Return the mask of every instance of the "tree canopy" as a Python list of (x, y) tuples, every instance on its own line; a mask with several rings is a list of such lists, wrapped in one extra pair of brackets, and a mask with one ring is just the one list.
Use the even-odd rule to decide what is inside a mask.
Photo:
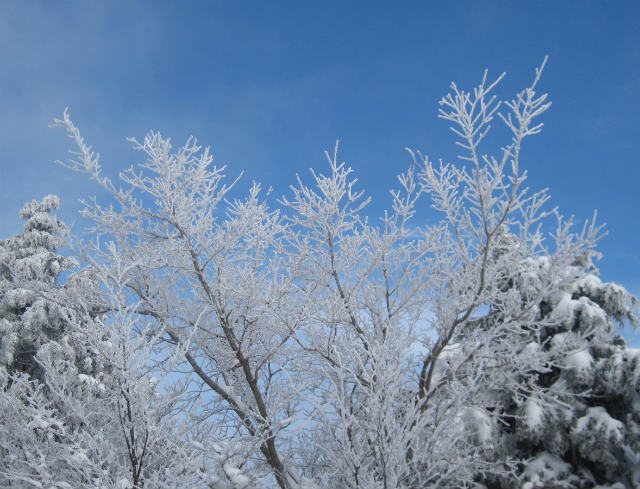
[[(298, 175), (288, 194), (275, 201), (255, 183), (244, 198), (234, 197), (236, 183), (193, 138), (177, 149), (155, 131), (133, 144), (147, 160), (121, 173), (119, 183), (104, 177), (98, 155), (87, 145), (67, 112), (56, 124), (65, 128), (78, 150), (65, 166), (88, 177), (109, 194), (110, 202), (87, 200), (82, 214), (91, 222), (91, 241), (74, 249), (78, 262), (56, 254), (64, 225), (48, 214), (59, 204), (52, 196), (25, 206), (25, 233), (0, 243), (0, 307), (3, 428), (0, 432), (0, 475), (12, 487), (232, 487), (329, 488), (580, 487), (633, 487), (638, 484), (639, 353), (625, 347), (618, 327), (635, 321), (635, 300), (621, 285), (600, 282), (594, 263), (602, 227), (593, 220), (578, 228), (550, 205), (548, 192), (528, 190), (520, 154), (528, 138), (541, 132), (539, 118), (551, 104), (537, 92), (542, 66), (530, 86), (506, 102), (492, 95), (502, 76), (490, 83), (486, 72), (479, 85), (469, 92), (455, 86), (441, 101), (440, 117), (452, 125), (462, 162), (438, 164), (417, 151), (392, 192), (392, 207), (374, 222), (365, 214), (369, 198), (334, 150), (324, 171), (311, 171), (310, 183)], [(495, 149), (489, 146), (491, 124), (502, 121), (510, 137)], [(436, 222), (420, 218), (429, 207), (441, 216)], [(74, 266), (64, 286), (57, 282), (60, 272)]]

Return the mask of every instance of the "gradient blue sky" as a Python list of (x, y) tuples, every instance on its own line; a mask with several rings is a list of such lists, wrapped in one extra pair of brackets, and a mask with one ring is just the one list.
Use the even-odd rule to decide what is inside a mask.
[(360, 181), (377, 202), (370, 210), (374, 215), (388, 203), (387, 190), (410, 162), (405, 147), (423, 151), (433, 159), (454, 157), (456, 151), (446, 123), (437, 119), (437, 102), (453, 80), (465, 88), (477, 84), (485, 67), (495, 76), (508, 72), (497, 93), (508, 98), (530, 82), (535, 68), (547, 54), (550, 58), (540, 88), (549, 93), (554, 105), (544, 117), (545, 130), (525, 147), (523, 164), (529, 171), (531, 188), (549, 187), (555, 204), (581, 221), (597, 209), (610, 234), (599, 247), (605, 257), (599, 262), (602, 278), (618, 282), (640, 294), (640, 228), (637, 193), (640, 171), (640, 1), (502, 1), (342, 2), (68, 1), (26, 1), (0, 2), (0, 224), (3, 238), (18, 232), (22, 225), (17, 215), (24, 201), (54, 192), (63, 198), (62, 219), (77, 223), (78, 199), (98, 191), (90, 182), (52, 163), (65, 157), (71, 143), (61, 130), (47, 127), (67, 106), (88, 142), (100, 152), (107, 174), (113, 177), (140, 158), (124, 139), (129, 136), (141, 137), (154, 128), (181, 144), (190, 133), (212, 148), (217, 162), (229, 164), (231, 175), (246, 169), (245, 184), (254, 179), (274, 187), (277, 194), (285, 193), (296, 172), (306, 175), (308, 167), (324, 168), (323, 151), (341, 139), (341, 155), (356, 171)]

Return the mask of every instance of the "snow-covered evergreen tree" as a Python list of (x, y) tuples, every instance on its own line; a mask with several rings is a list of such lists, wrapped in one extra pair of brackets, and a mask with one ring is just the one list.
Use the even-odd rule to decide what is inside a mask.
[[(522, 328), (519, 335), (505, 338), (515, 346), (520, 345), (517, 355), (523, 363), (537, 366), (520, 378), (518, 384), (508, 386), (497, 394), (502, 403), (499, 407), (505, 423), (498, 425), (493, 456), (505, 459), (510, 456), (519, 461), (519, 478), (487, 477), (488, 487), (519, 487), (523, 489), (562, 488), (631, 488), (640, 486), (640, 447), (639, 443), (640, 409), (640, 351), (627, 348), (619, 332), (622, 325), (636, 324), (635, 309), (638, 301), (620, 285), (601, 282), (589, 254), (585, 254), (564, 270), (562, 279), (570, 278), (568, 286), (554, 293), (542, 294), (542, 300), (534, 306), (535, 323)], [(543, 259), (528, 259), (521, 261), (517, 269), (504, 270), (503, 289), (512, 292), (524, 302), (539, 295), (549, 264)], [(501, 304), (492, 304), (488, 315), (478, 321), (477, 327), (491, 327), (502, 320)], [(497, 259), (501, 260), (514, 253), (512, 237), (504, 235)]]
[(57, 251), (63, 243), (64, 224), (49, 212), (60, 207), (59, 198), (49, 195), (40, 202), (33, 201), (25, 205), (19, 215), (26, 221), (23, 232), (11, 238), (0, 241), (0, 384), (5, 385), (10, 374), (22, 371), (35, 379), (42, 379), (42, 370), (34, 359), (41, 347), (51, 341), (69, 341), (65, 335), (70, 319), (70, 311), (58, 301), (60, 289), (58, 282), (60, 273), (75, 265), (75, 260), (60, 255)]
[[(59, 275), (77, 264), (76, 260), (62, 256), (58, 251), (64, 243), (65, 225), (50, 212), (60, 207), (59, 198), (49, 195), (39, 202), (33, 201), (25, 205), (19, 215), (25, 221), (24, 232), (0, 242), (0, 401), (2, 422), (0, 432), (0, 448), (5, 456), (0, 457), (0, 479), (9, 487), (28, 487), (60, 481), (83, 483), (90, 479), (90, 467), (79, 469), (83, 464), (75, 464), (69, 454), (79, 456), (76, 433), (87, 420), (65, 407), (63, 400), (72, 391), (79, 395), (84, 378), (104, 380), (106, 367), (96, 352), (88, 348), (76, 326), (78, 322), (77, 312), (68, 304), (69, 290), (59, 283)], [(65, 394), (62, 399), (50, 383), (55, 378)]]
[(207, 467), (198, 463), (200, 448), (192, 444), (171, 414), (174, 398), (160, 395), (156, 379), (147, 374), (146, 364), (153, 346), (139, 336), (135, 342), (131, 329), (137, 326), (123, 308), (113, 322), (108, 323), (94, 312), (105, 292), (96, 288), (97, 280), (84, 272), (76, 272), (61, 286), (58, 275), (77, 264), (76, 260), (61, 256), (57, 250), (64, 244), (65, 225), (49, 212), (59, 207), (58, 197), (48, 196), (40, 202), (30, 202), (21, 210), (21, 217), (26, 220), (24, 233), (0, 242), (0, 448), (0, 487), (25, 488), (117, 487), (122, 489), (147, 487), (174, 488), (203, 482)]

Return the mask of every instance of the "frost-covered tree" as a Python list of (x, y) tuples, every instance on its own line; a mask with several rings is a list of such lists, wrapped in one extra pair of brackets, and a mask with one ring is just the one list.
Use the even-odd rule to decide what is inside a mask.
[[(66, 114), (63, 122), (81, 148), (81, 167), (113, 194), (122, 207), (122, 214), (94, 203), (87, 206), (86, 216), (95, 220), (97, 232), (106, 232), (117, 244), (115, 250), (94, 249), (94, 257), (97, 262), (123, 265), (127, 274), (110, 274), (111, 288), (127, 287), (124, 297), (134, 301), (138, 313), (156, 324), (156, 330), (169, 348), (186, 349), (183, 365), (193, 373), (193, 388), (203, 395), (195, 401), (202, 419), (214, 420), (209, 438), (240, 465), (250, 467), (255, 479), (271, 473), (281, 487), (289, 487), (299, 479), (293, 466), (287, 466), (276, 441), (278, 434), (287, 430), (304, 386), (299, 373), (289, 367), (296, 356), (291, 339), (304, 317), (304, 308), (298, 308), (293, 277), (287, 274), (282, 253), (284, 226), (278, 212), (270, 211), (260, 199), (258, 186), (253, 187), (247, 199), (229, 202), (225, 219), (219, 220), (218, 204), (222, 203), (230, 187), (223, 183), (223, 169), (212, 167), (209, 151), (199, 154), (200, 149), (192, 139), (176, 154), (171, 153), (171, 144), (158, 134), (151, 134), (136, 147), (145, 152), (150, 159), (142, 166), (150, 176), (131, 171), (121, 176), (132, 188), (119, 192), (107, 178), (102, 177), (96, 157), (85, 144)], [(158, 208), (148, 209), (137, 198), (136, 189), (156, 202)], [(111, 303), (105, 310), (114, 309)]]
[[(9, 482), (17, 487), (49, 483), (56, 480), (62, 466), (63, 454), (69, 450), (74, 453), (72, 442), (68, 442), (63, 433), (79, 429), (80, 421), (64, 412), (59, 400), (47, 386), (51, 371), (50, 364), (72, 366), (75, 375), (100, 379), (104, 377), (105, 366), (83, 340), (74, 326), (78, 318), (73, 308), (68, 306), (68, 289), (59, 283), (59, 274), (78, 264), (74, 259), (63, 257), (57, 250), (63, 245), (66, 228), (51, 212), (59, 207), (59, 198), (47, 195), (41, 202), (33, 201), (24, 206), (19, 215), (26, 221), (23, 233), (0, 242), (0, 388), (2, 425), (0, 436), (0, 448), (3, 453), (0, 476), (7, 486)], [(84, 481), (86, 474), (81, 469), (77, 475)], [(81, 384), (79, 377), (74, 383)]]
[[(26, 221), (24, 233), (0, 242), (0, 310), (2, 355), (0, 397), (0, 486), (13, 488), (70, 487), (118, 487), (122, 489), (148, 487), (174, 488), (200, 483), (208, 476), (207, 466), (198, 463), (202, 449), (194, 446), (170, 412), (176, 400), (169, 396), (161, 396), (157, 384), (146, 370), (152, 342), (131, 333), (136, 325), (122, 308), (110, 324), (96, 314), (95, 305), (104, 302), (100, 297), (113, 296), (113, 291), (101, 291), (97, 288), (100, 269), (95, 265), (91, 274), (76, 272), (61, 286), (58, 275), (78, 263), (74, 259), (61, 256), (57, 250), (64, 242), (65, 225), (49, 213), (60, 205), (56, 197), (48, 196), (41, 202), (30, 202), (20, 213)], [(115, 295), (110, 302), (117, 304)]]
[[(363, 212), (369, 201), (346, 165), (331, 154), (327, 173), (313, 172), (311, 185), (300, 179), (273, 209), (256, 183), (245, 198), (232, 199), (222, 168), (192, 138), (177, 151), (157, 132), (134, 144), (147, 160), (121, 174), (122, 187), (103, 176), (97, 155), (87, 146), (66, 112), (58, 124), (65, 127), (80, 151), (66, 166), (86, 174), (110, 194), (113, 206), (89, 200), (83, 212), (102, 239), (88, 252), (104, 289), (118, 292), (104, 297), (100, 309), (111, 319), (126, 311), (128, 322), (145, 325), (131, 330), (142, 338), (153, 338), (158, 369), (184, 373), (193, 395), (180, 406), (193, 417), (192, 429), (209, 433), (205, 454), (221, 463), (219, 474), (231, 485), (276, 484), (283, 489), (314, 486), (356, 488), (474, 487), (496, 478), (507, 481), (518, 476), (520, 454), (508, 448), (503, 426), (521, 424), (529, 405), (549, 413), (560, 399), (539, 376), (572, 375), (571, 359), (585, 359), (574, 341), (544, 341), (558, 326), (558, 315), (542, 313), (546, 299), (567, 297), (586, 274), (601, 229), (592, 223), (577, 231), (547, 205), (547, 192), (528, 192), (520, 159), (524, 140), (542, 130), (537, 118), (550, 106), (545, 95), (536, 94), (541, 68), (531, 86), (503, 104), (492, 94), (501, 78), (490, 84), (486, 75), (471, 93), (456, 87), (441, 102), (440, 116), (451, 123), (466, 165), (435, 163), (420, 153), (413, 153), (413, 166), (399, 177), (399, 189), (392, 192), (392, 206), (379, 221), (369, 221)], [(484, 141), (495, 119), (502, 119), (510, 136), (506, 143), (491, 151)], [(433, 226), (421, 226), (414, 219), (426, 197), (442, 218)], [(513, 287), (509, 282), (520, 276), (532, 283), (526, 287)], [(543, 232), (555, 223), (554, 233)], [(534, 266), (535, 274), (521, 271)]]
[(16, 236), (0, 241), (0, 383), (5, 386), (10, 373), (23, 372), (36, 379), (42, 379), (42, 373), (34, 356), (45, 343), (62, 339), (70, 320), (69, 313), (57, 300), (56, 293), (59, 274), (77, 264), (73, 259), (64, 257), (57, 252), (64, 242), (65, 225), (49, 212), (59, 207), (59, 198), (47, 195), (41, 202), (33, 201), (25, 205), (19, 215), (25, 222), (24, 231)]
[[(544, 357), (546, 361), (520, 378), (520, 389), (502, 392), (505, 413), (513, 418), (501, 427), (497, 439), (503, 453), (508, 452), (521, 459), (520, 479), (492, 480), (499, 487), (522, 487), (528, 489), (547, 487), (588, 488), (596, 484), (600, 487), (635, 487), (640, 483), (638, 434), (639, 356), (636, 350), (626, 348), (624, 340), (618, 335), (620, 326), (637, 323), (634, 311), (638, 301), (616, 283), (602, 283), (589, 257), (582, 257), (564, 271), (567, 276), (573, 277), (570, 287), (559, 293), (545, 293), (536, 308), (536, 319), (544, 328), (533, 328), (523, 337), (527, 344), (518, 354), (525, 360)], [(517, 268), (505, 272), (504, 288), (515, 292), (524, 299), (539, 288), (548, 264), (543, 260), (527, 259)], [(502, 319), (499, 307), (492, 307), (490, 313), (479, 321), (485, 328)]]

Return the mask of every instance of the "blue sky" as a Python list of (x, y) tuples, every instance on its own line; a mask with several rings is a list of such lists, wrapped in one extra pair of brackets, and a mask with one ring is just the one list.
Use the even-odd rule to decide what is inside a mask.
[(581, 221), (597, 209), (610, 234), (601, 243), (601, 275), (640, 294), (640, 223), (636, 196), (640, 174), (640, 1), (514, 1), (330, 2), (81, 1), (39, 2), (0, 2), (0, 222), (3, 238), (21, 230), (18, 212), (24, 201), (54, 192), (63, 199), (62, 219), (77, 223), (78, 200), (97, 191), (87, 180), (52, 163), (65, 158), (71, 143), (61, 130), (47, 127), (67, 106), (88, 142), (100, 152), (107, 174), (113, 176), (138, 160), (125, 137), (142, 137), (150, 129), (159, 130), (179, 144), (192, 134), (212, 148), (218, 164), (228, 164), (230, 175), (246, 170), (244, 182), (261, 181), (282, 195), (298, 172), (306, 176), (308, 167), (324, 168), (323, 151), (341, 140), (341, 156), (355, 169), (362, 185), (374, 198), (373, 215), (388, 204), (387, 190), (410, 162), (405, 147), (423, 151), (432, 158), (452, 159), (456, 151), (446, 123), (436, 118), (439, 98), (446, 94), (451, 81), (470, 88), (478, 82), (485, 67), (495, 76), (508, 72), (497, 93), (507, 98), (528, 84), (545, 54), (550, 57), (540, 88), (549, 93), (554, 105), (544, 117), (545, 130), (525, 147), (523, 165), (529, 170), (531, 188), (549, 187), (555, 204)]

